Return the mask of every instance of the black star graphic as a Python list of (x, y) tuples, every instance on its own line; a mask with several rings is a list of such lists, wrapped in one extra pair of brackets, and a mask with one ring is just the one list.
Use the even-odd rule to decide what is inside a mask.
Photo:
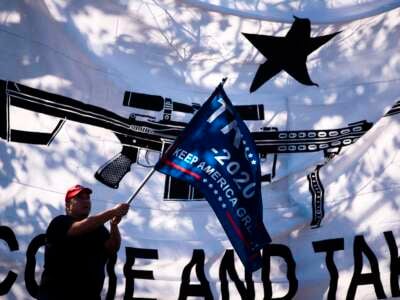
[(268, 59), (258, 69), (250, 88), (250, 92), (253, 92), (270, 79), (281, 71), (284, 70), (296, 80), (305, 85), (318, 85), (311, 80), (306, 67), (307, 56), (327, 42), (340, 32), (322, 36), (314, 37), (310, 37), (311, 27), (311, 23), (309, 19), (305, 18), (299, 18), (294, 16), (295, 20), (285, 37), (281, 37), (241, 33)]

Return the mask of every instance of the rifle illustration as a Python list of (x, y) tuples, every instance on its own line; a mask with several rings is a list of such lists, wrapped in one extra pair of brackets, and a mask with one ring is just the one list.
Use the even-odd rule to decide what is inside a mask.
[[(183, 122), (170, 121), (171, 111), (179, 111), (189, 113), (193, 113), (199, 109), (199, 104), (188, 105), (183, 103), (179, 103), (166, 99), (163, 103), (163, 116), (161, 120), (133, 113), (126, 117), (121, 116), (113, 112), (100, 107), (84, 103), (70, 98), (28, 87), (14, 82), (0, 80), (0, 137), (7, 141), (34, 144), (49, 145), (61, 129), (66, 120), (87, 124), (111, 130), (122, 144), (122, 150), (116, 156), (99, 168), (95, 175), (98, 180), (112, 188), (118, 188), (119, 183), (129, 170), (132, 164), (137, 162), (139, 149), (161, 152), (166, 139), (173, 141), (187, 124)], [(61, 119), (52, 132), (35, 132), (18, 130), (10, 128), (10, 106), (14, 106), (55, 117)], [(264, 119), (264, 110), (262, 105), (245, 105), (236, 107), (243, 118), (251, 120)], [(144, 109), (158, 110), (157, 105), (149, 104), (144, 101), (140, 101), (136, 105), (136, 98), (144, 94), (126, 92), (122, 105)], [(160, 99), (154, 95), (151, 99)]]
[[(100, 127), (112, 131), (122, 144), (122, 150), (99, 168), (95, 174), (96, 179), (109, 187), (118, 188), (120, 181), (130, 170), (132, 164), (138, 162), (140, 149), (151, 151), (161, 152), (165, 147), (166, 141), (173, 141), (188, 123), (171, 120), (173, 112), (179, 112), (193, 114), (200, 108), (199, 104), (189, 105), (158, 96), (125, 91), (123, 105), (131, 108), (162, 113), (162, 118), (158, 119), (146, 115), (131, 113), (128, 118), (100, 107), (82, 102), (63, 96), (28, 87), (18, 83), (0, 80), (0, 137), (5, 141), (45, 145), (50, 145), (67, 120)], [(323, 151), (327, 155), (331, 149), (338, 149), (353, 143), (372, 127), (372, 123), (361, 121), (343, 128), (327, 130), (311, 130), (279, 131), (275, 128), (263, 128), (256, 132), (251, 132), (262, 159), (270, 154), (274, 155), (274, 163), (279, 153), (295, 153)], [(52, 132), (35, 132), (18, 130), (10, 128), (10, 106), (14, 106), (55, 117), (61, 119)], [(243, 120), (264, 120), (264, 108), (262, 104), (257, 105), (239, 105), (235, 106)], [(163, 198), (174, 199), (195, 199), (203, 197), (190, 188), (183, 191), (176, 187), (177, 195), (166, 194), (172, 192), (165, 190)], [(262, 180), (267, 181), (274, 177), (275, 170), (270, 174), (265, 174)], [(168, 178), (165, 186), (171, 187), (172, 178)]]

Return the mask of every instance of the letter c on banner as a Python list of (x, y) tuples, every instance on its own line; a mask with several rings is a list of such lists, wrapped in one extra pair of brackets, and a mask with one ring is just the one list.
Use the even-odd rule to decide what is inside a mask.
[[(13, 251), (19, 250), (19, 247), (18, 242), (14, 233), (9, 227), (5, 226), (0, 226), (0, 239), (4, 240), (7, 244), (10, 250)], [(0, 284), (0, 295), (4, 295), (8, 293), (10, 290), (16, 279), (18, 275), (15, 273), (11, 271), (9, 271), (6, 277)]]
[(27, 249), (26, 256), (26, 263), (24, 276), (25, 282), (26, 287), (28, 292), (32, 297), (37, 298), (39, 293), (39, 286), (36, 281), (35, 278), (36, 256), (39, 248), (45, 245), (46, 239), (45, 241), (46, 234), (40, 234), (34, 238), (30, 243)]

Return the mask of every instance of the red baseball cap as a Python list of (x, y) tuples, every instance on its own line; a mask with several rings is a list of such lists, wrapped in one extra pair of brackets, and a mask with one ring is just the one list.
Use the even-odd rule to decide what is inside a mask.
[(90, 188), (84, 187), (80, 185), (76, 185), (68, 189), (66, 193), (65, 200), (67, 202), (69, 201), (80, 193), (84, 191), (90, 194), (92, 193), (92, 190)]

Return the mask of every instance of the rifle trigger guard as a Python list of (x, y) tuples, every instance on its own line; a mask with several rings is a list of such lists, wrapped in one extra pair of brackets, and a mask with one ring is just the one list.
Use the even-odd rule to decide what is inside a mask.
[[(143, 167), (149, 168), (150, 167), (154, 167), (155, 165), (156, 164), (152, 164), (150, 160), (150, 152), (149, 150), (145, 150), (144, 159), (145, 163), (142, 162), (140, 158), (143, 156), (139, 154), (139, 159), (137, 160), (137, 164)], [(143, 153), (144, 149), (142, 149), (138, 150), (142, 153)]]

